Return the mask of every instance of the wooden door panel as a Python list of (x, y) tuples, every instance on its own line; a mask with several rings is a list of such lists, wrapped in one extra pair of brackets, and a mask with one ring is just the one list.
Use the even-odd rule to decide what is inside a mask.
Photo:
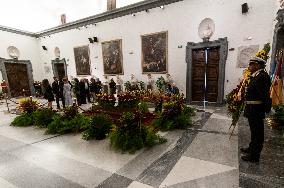
[(57, 71), (58, 77), (61, 81), (66, 75), (65, 76), (65, 71), (64, 64), (62, 63), (56, 63), (55, 66)]
[[(9, 89), (10, 87), (11, 96), (14, 97), (25, 95), (29, 95), (31, 94), (29, 84), (29, 80), (27, 70), (27, 65), (23, 64), (15, 63), (5, 63), (5, 67), (8, 79)], [(23, 90), (25, 90), (25, 93), (23, 93)]]
[(206, 72), (207, 76), (207, 100), (210, 102), (217, 102), (218, 92), (218, 86), (219, 68), (219, 48), (215, 48), (213, 49), (209, 49), (208, 52), (208, 59)]
[(205, 80), (205, 51), (202, 49), (198, 50), (194, 50), (193, 52), (193, 56), (192, 77), (192, 101), (203, 101), (205, 92), (204, 90)]

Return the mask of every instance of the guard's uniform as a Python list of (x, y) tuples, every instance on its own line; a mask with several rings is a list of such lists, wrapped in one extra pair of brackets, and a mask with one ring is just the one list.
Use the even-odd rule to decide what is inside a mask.
[(264, 124), (263, 120), (265, 117), (265, 107), (264, 105), (269, 98), (269, 92), (271, 84), (269, 75), (263, 70), (262, 69), (253, 74), (252, 76), (249, 84), (247, 88), (245, 98), (246, 96), (246, 106), (244, 112), (244, 116), (248, 118), (251, 134), (251, 141), (249, 145), (249, 148), (251, 156), (255, 158), (259, 158), (263, 146), (264, 138)]

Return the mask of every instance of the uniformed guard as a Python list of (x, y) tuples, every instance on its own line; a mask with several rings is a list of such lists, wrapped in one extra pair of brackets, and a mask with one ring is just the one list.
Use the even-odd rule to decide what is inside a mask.
[(245, 96), (246, 104), (244, 112), (244, 116), (248, 119), (251, 135), (251, 141), (248, 148), (241, 148), (241, 152), (245, 153), (247, 155), (241, 156), (242, 160), (252, 162), (259, 162), (260, 154), (262, 150), (263, 146), (264, 138), (264, 123), (263, 119), (265, 118), (265, 112), (269, 112), (271, 108), (270, 100), (270, 96), (269, 92), (271, 84), (270, 78), (267, 72), (264, 70), (266, 65), (266, 61), (259, 57), (254, 57), (250, 59), (249, 65), (249, 69), (252, 74), (247, 89), (246, 87), (246, 92)]

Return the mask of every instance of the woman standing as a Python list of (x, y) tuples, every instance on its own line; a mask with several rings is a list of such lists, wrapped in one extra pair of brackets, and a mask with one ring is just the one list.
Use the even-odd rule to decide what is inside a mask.
[(43, 90), (44, 98), (48, 100), (48, 107), (52, 109), (52, 101), (54, 101), (54, 98), (53, 91), (50, 85), (48, 80), (46, 79), (45, 78), (42, 82)]
[(65, 105), (67, 106), (71, 106), (72, 104), (72, 91), (70, 83), (68, 82), (68, 78), (64, 77), (66, 78), (63, 78), (64, 85), (63, 86), (63, 96), (65, 100)]

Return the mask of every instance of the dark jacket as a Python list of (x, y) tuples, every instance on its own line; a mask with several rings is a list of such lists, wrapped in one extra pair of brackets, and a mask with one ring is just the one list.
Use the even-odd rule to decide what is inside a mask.
[(62, 81), (57, 81), (59, 82), (55, 81), (52, 83), (52, 89), (53, 93), (57, 96), (55, 97), (62, 97), (63, 95), (63, 90), (64, 82)]
[(263, 70), (260, 71), (260, 72), (253, 77), (252, 76), (246, 92), (245, 97), (246, 101), (260, 101), (263, 103), (261, 104), (246, 104), (246, 106), (244, 112), (245, 117), (250, 118), (260, 118), (264, 119), (265, 117), (265, 105), (270, 98), (270, 89), (271, 83), (269, 75)]
[(48, 100), (49, 102), (54, 101), (54, 98), (53, 91), (50, 85), (48, 85), (44, 90), (44, 98)]

